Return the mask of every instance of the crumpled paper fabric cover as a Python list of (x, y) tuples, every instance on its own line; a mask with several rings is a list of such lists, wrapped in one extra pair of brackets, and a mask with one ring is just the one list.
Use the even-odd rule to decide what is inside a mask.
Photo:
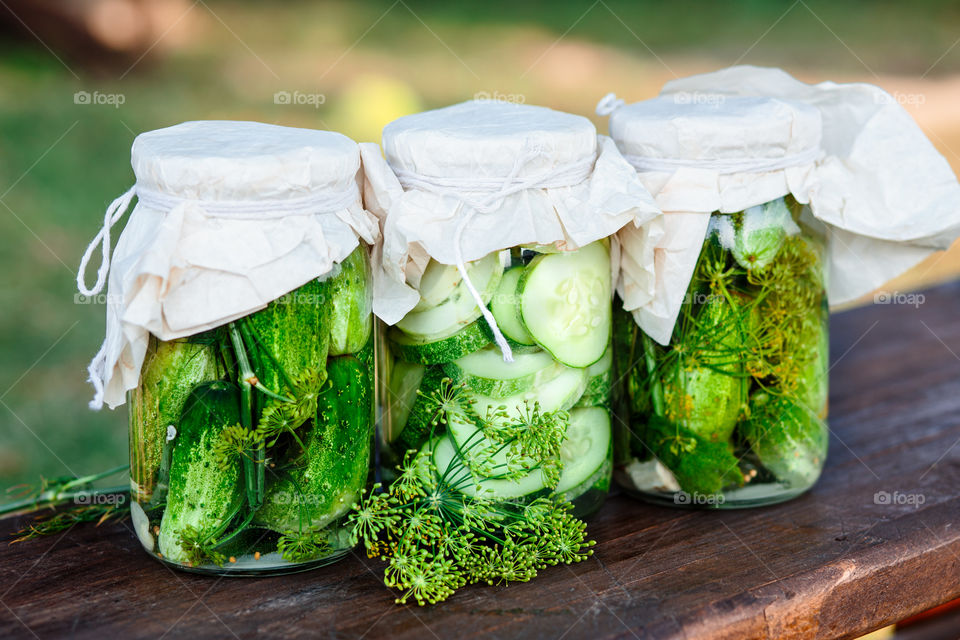
[[(828, 244), (828, 297), (833, 305), (853, 300), (875, 289), (938, 250), (946, 249), (960, 232), (960, 187), (951, 168), (893, 96), (870, 84), (801, 83), (780, 69), (739, 66), (666, 83), (658, 100), (662, 117), (632, 118), (632, 104), (612, 112), (610, 133), (626, 156), (687, 160), (687, 167), (664, 171), (641, 171), (639, 175), (665, 214), (642, 229), (621, 231), (621, 296), (639, 325), (660, 344), (668, 343), (706, 231), (707, 218), (712, 211), (735, 212), (790, 194), (811, 208), (812, 214), (826, 225)], [(817, 139), (822, 151), (814, 161), (772, 170), (727, 172), (710, 167), (737, 158), (774, 159), (797, 153)], [(647, 262), (633, 257), (647, 255), (650, 242), (657, 243), (652, 270)], [(762, 122), (758, 99), (772, 105)], [(752, 117), (754, 126), (743, 127)]]
[[(357, 144), (341, 134), (247, 122), (205, 121), (187, 123), (138, 135), (132, 147), (132, 163), (138, 187), (186, 199), (167, 211), (158, 211), (137, 203), (115, 247), (108, 282), (103, 399), (112, 409), (124, 403), (126, 391), (137, 386), (150, 332), (163, 341), (183, 337), (222, 325), (265, 307), (269, 302), (326, 273), (358, 247), (359, 239), (372, 245), (378, 238), (377, 220), (362, 208), (359, 181), (360, 158)], [(203, 201), (273, 201), (302, 197), (328, 190), (357, 193), (353, 200), (336, 211), (266, 217), (248, 213), (235, 216), (210, 215), (204, 210)]]
[[(585, 118), (540, 107), (489, 101), (473, 101), (398, 119), (383, 129), (383, 156), (376, 144), (361, 144), (365, 181), (365, 205), (380, 218), (383, 242), (374, 252), (375, 286), (374, 313), (389, 325), (398, 322), (420, 299), (415, 288), (429, 259), (455, 265), (454, 233), (464, 216), (472, 216), (463, 233), (462, 254), (465, 261), (475, 260), (495, 251), (528, 244), (552, 244), (563, 249), (574, 249), (609, 236), (627, 225), (640, 226), (660, 214), (651, 196), (609, 138), (598, 136), (592, 123)], [(471, 211), (471, 203), (484, 198), (488, 193), (470, 189), (479, 181), (498, 185), (548, 176), (573, 164), (588, 164), (582, 179), (568, 186), (533, 187), (493, 200), (490, 212)], [(396, 174), (413, 173), (446, 186), (441, 190), (403, 187)]]

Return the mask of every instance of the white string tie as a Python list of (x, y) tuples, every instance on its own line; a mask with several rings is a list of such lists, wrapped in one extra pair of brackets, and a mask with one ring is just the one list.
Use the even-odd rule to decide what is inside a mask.
[[(79, 292), (86, 296), (95, 296), (102, 292), (107, 282), (111, 260), (111, 233), (113, 226), (126, 214), (134, 195), (145, 208), (166, 214), (176, 207), (188, 203), (196, 205), (209, 217), (258, 220), (275, 219), (287, 216), (333, 214), (360, 201), (359, 187), (352, 181), (347, 188), (340, 190), (327, 189), (287, 199), (253, 200), (203, 200), (176, 196), (136, 184), (112, 202), (107, 208), (101, 228), (85, 250), (79, 268), (76, 280)], [(106, 340), (88, 366), (89, 382), (94, 386), (95, 394), (89, 405), (92, 409), (101, 409), (103, 404), (106, 355)], [(97, 279), (92, 287), (86, 287), (86, 270), (98, 244), (103, 254), (97, 272)]]
[(612, 112), (626, 104), (624, 100), (617, 98), (615, 93), (612, 92), (605, 95), (598, 103), (595, 110), (597, 115), (602, 116), (609, 116)]
[[(165, 214), (181, 204), (190, 203), (197, 205), (207, 216), (234, 219), (274, 219), (287, 216), (332, 213), (346, 208), (359, 200), (359, 189), (355, 184), (341, 191), (325, 190), (289, 199), (257, 200), (204, 200), (180, 197), (135, 184), (126, 192), (113, 201), (107, 209), (102, 227), (85, 251), (77, 275), (78, 291), (87, 296), (97, 295), (103, 290), (108, 275), (111, 257), (111, 229), (125, 214), (134, 196), (138, 197), (140, 203), (145, 207)], [(99, 242), (101, 246), (102, 257), (95, 284), (90, 288), (86, 287), (85, 276), (88, 264)]]
[(761, 173), (814, 163), (819, 160), (822, 152), (818, 145), (805, 150), (778, 158), (696, 159), (662, 158), (622, 154), (625, 159), (639, 172), (659, 172), (672, 173), (682, 168), (714, 171), (720, 174), (749, 173)]
[(467, 272), (463, 255), (462, 239), (464, 231), (474, 215), (492, 213), (506, 197), (525, 190), (566, 187), (581, 183), (591, 175), (596, 159), (592, 155), (550, 168), (538, 174), (525, 178), (518, 178), (519, 173), (527, 163), (541, 156), (550, 155), (548, 150), (539, 147), (518, 155), (510, 172), (505, 178), (471, 177), (447, 177), (427, 176), (395, 167), (394, 172), (404, 189), (415, 189), (458, 200), (469, 209), (459, 221), (453, 238), (456, 266), (466, 287), (474, 299), (491, 330), (505, 362), (514, 362), (512, 350), (491, 312), (472, 282)]

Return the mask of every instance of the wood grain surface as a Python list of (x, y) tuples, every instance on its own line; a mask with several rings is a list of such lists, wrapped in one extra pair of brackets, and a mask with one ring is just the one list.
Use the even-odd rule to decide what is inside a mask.
[[(960, 285), (950, 283), (924, 292), (919, 304), (877, 304), (832, 316), (831, 450), (823, 476), (813, 491), (791, 502), (767, 508), (727, 512), (678, 510), (647, 505), (616, 494), (589, 523), (596, 554), (581, 565), (546, 569), (532, 583), (468, 587), (437, 607), (398, 606), (380, 581), (380, 560), (369, 560), (359, 552), (336, 565), (304, 574), (260, 579), (212, 578), (173, 572), (141, 551), (128, 522), (101, 527), (81, 526), (60, 536), (0, 547), (0, 638), (253, 638), (661, 638), (666, 639), (851, 638), (960, 596)], [(0, 537), (5, 538), (23, 522), (13, 517), (0, 522)]]

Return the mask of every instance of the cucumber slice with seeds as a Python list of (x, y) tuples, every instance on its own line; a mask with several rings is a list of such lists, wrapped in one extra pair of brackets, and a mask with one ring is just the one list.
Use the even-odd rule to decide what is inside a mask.
[[(481, 317), (482, 312), (465, 283), (460, 281), (446, 300), (436, 306), (420, 311), (413, 310), (394, 325), (412, 338), (432, 339), (449, 335)], [(472, 283), (480, 294), (484, 304), (488, 303), (496, 291), (503, 273), (503, 267), (498, 253), (494, 252), (470, 265), (468, 269)]]
[(418, 289), (420, 300), (413, 311), (422, 311), (439, 305), (449, 298), (463, 279), (455, 265), (447, 265), (430, 259), (421, 278)]
[(560, 449), (560, 458), (564, 466), (555, 492), (568, 494), (567, 499), (572, 499), (580, 494), (573, 490), (583, 484), (586, 491), (599, 480), (597, 472), (607, 465), (607, 474), (613, 470), (608, 464), (611, 441), (611, 422), (609, 413), (605, 408), (593, 407), (570, 410), (570, 421), (567, 430), (567, 437)]
[(498, 398), (506, 397), (535, 386), (558, 375), (563, 367), (547, 353), (539, 349), (531, 353), (514, 353), (514, 362), (510, 363), (504, 362), (502, 354), (496, 346), (490, 346), (444, 365), (445, 372), (455, 382), (464, 383), (475, 393)]
[[(463, 456), (451, 437), (447, 436), (437, 440), (432, 453), (434, 464), (442, 477), (446, 474), (448, 482), (459, 492), (469, 496), (481, 496), (499, 499), (508, 499), (528, 496), (545, 489), (544, 479), (541, 471), (536, 469), (516, 480), (510, 480), (495, 478), (475, 478), (458, 458)], [(498, 454), (498, 458), (504, 455)]]
[(521, 318), (525, 328), (539, 345), (561, 362), (573, 367), (586, 367), (598, 361), (603, 355), (609, 343), (611, 328), (611, 286), (609, 254), (603, 242), (593, 242), (574, 252), (538, 255), (526, 268), (518, 284)]
[(547, 412), (570, 408), (579, 400), (585, 388), (586, 377), (583, 369), (563, 367), (556, 376), (537, 386), (527, 388), (516, 394), (510, 396), (499, 398), (473, 393), (475, 411), (481, 418), (487, 415), (488, 409), (495, 409), (501, 406), (505, 406), (509, 417), (514, 418), (529, 405), (539, 401), (541, 412)]
[(527, 345), (535, 345), (534, 341), (521, 322), (519, 308), (519, 298), (517, 294), (517, 285), (525, 270), (524, 266), (518, 266), (510, 269), (504, 274), (490, 306), (493, 315), (499, 327), (505, 336), (518, 344)]

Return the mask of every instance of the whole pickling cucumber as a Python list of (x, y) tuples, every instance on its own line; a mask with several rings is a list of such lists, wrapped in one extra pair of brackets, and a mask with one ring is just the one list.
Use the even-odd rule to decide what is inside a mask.
[(814, 483), (819, 476), (828, 445), (828, 429), (812, 410), (803, 403), (792, 398), (783, 396), (772, 396), (763, 392), (755, 392), (750, 399), (751, 417), (742, 424), (742, 433), (761, 463), (775, 475), (779, 481), (790, 487), (805, 488)]
[(312, 280), (296, 290), (272, 302), (265, 308), (245, 318), (241, 322), (247, 348), (250, 352), (252, 364), (260, 383), (269, 390), (296, 399), (306, 393), (315, 393), (325, 381), (325, 363), (328, 354), (332, 297), (330, 283)]
[(366, 249), (361, 244), (345, 259), (339, 265), (339, 273), (328, 279), (331, 303), (330, 338), (329, 354), (333, 356), (356, 353), (367, 343), (372, 330), (372, 293), (368, 286), (371, 276), (370, 264)]
[(165, 483), (165, 478), (158, 478), (168, 429), (178, 423), (187, 398), (195, 386), (218, 378), (217, 354), (212, 332), (189, 339), (162, 341), (150, 335), (139, 385), (130, 392), (130, 407), (129, 420), (131, 451), (131, 488), (137, 501), (143, 503), (151, 500), (158, 482)]
[(274, 480), (268, 485), (264, 503), (255, 518), (255, 523), (279, 532), (296, 532), (321, 529), (348, 511), (357, 498), (367, 477), (373, 419), (370, 365), (348, 355), (330, 358), (327, 366), (328, 380), (319, 396), (316, 417), (302, 437), (306, 448), (302, 464), (284, 470), (282, 462), (276, 463)]
[(694, 321), (693, 329), (681, 339), (686, 350), (693, 355), (693, 366), (679, 357), (664, 371), (663, 380), (668, 417), (678, 422), (699, 436), (715, 442), (724, 442), (730, 439), (735, 427), (744, 401), (747, 382), (737, 352), (742, 350), (743, 333), (740, 323), (748, 321), (745, 313), (722, 297), (711, 297), (701, 309)]
[(225, 528), (242, 503), (243, 497), (239, 463), (222, 468), (214, 458), (214, 448), (225, 428), (238, 424), (240, 420), (240, 391), (234, 383), (221, 381), (200, 384), (188, 396), (178, 425), (173, 448), (167, 503), (161, 522), (158, 542), (160, 551), (167, 560), (184, 563), (190, 560), (181, 543), (181, 536), (188, 526), (201, 535), (211, 535)]

